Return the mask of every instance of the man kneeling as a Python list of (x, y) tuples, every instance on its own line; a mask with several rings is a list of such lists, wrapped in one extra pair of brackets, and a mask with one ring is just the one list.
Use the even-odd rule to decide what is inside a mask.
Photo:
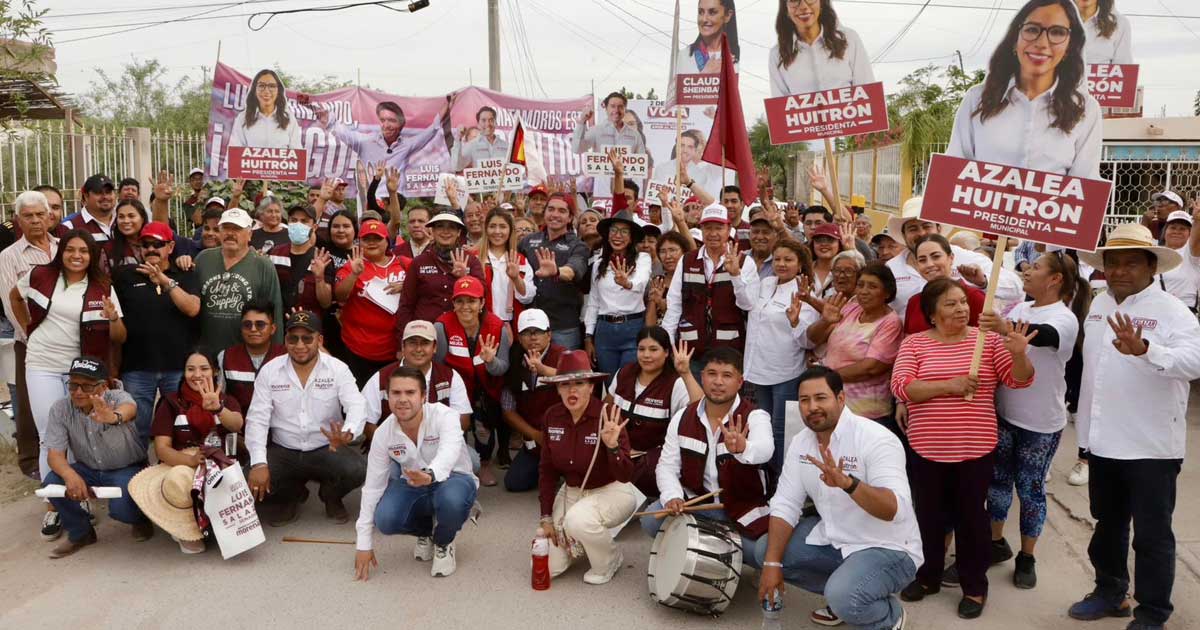
[[(856, 628), (904, 628), (905, 613), (896, 594), (915, 577), (916, 569), (923, 561), (921, 542), (905, 470), (905, 454), (899, 441), (885, 426), (852, 413), (845, 405), (842, 380), (838, 373), (818, 365), (800, 375), (799, 404), (806, 428), (796, 435), (787, 451), (777, 490), (770, 504), (769, 534), (758, 541), (756, 553), (762, 567), (759, 600), (778, 598), (785, 580), (806, 590), (825, 595), (829, 607), (811, 613), (813, 620), (826, 626), (845, 622)], [(811, 497), (820, 516), (800, 518), (806, 497)]]
[(367, 580), (371, 566), (378, 566), (371, 546), (374, 529), (385, 535), (408, 534), (418, 537), (413, 557), (421, 561), (433, 560), (432, 576), (450, 576), (455, 570), (454, 539), (469, 516), (477, 494), (478, 484), (465, 443), (458, 413), (443, 404), (426, 402), (426, 382), (424, 374), (416, 368), (400, 365), (391, 373), (388, 383), (388, 402), (392, 415), (381, 424), (373, 435), (357, 527), (356, 579)]

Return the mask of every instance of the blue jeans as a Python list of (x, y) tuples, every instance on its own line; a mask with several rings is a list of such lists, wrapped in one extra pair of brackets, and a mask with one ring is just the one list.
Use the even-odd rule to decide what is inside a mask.
[(643, 315), (620, 323), (611, 323), (600, 320), (596, 322), (594, 332), (594, 341), (598, 371), (613, 375), (622, 367), (637, 360), (637, 335), (644, 326), (645, 319)]
[(785, 431), (786, 402), (798, 400), (798, 393), (799, 375), (794, 378), (774, 385), (755, 385), (755, 402), (757, 407), (766, 411), (770, 414), (775, 447), (773, 456), (770, 461), (770, 469), (778, 476), (782, 469), (784, 452), (786, 447), (784, 443)]
[(451, 543), (468, 518), (477, 493), (475, 482), (470, 475), (462, 473), (452, 473), (446, 480), (421, 487), (410, 486), (402, 474), (398, 465), (393, 465), (388, 485), (375, 510), (375, 525), (383, 535), (403, 534), (425, 537), (432, 536), (435, 545), (444, 546)]
[[(801, 518), (794, 529), (782, 559), (784, 580), (807, 591), (824, 595), (829, 606), (836, 615), (853, 627), (868, 630), (891, 630), (902, 615), (901, 604), (896, 594), (916, 578), (916, 566), (905, 552), (875, 547), (857, 551), (844, 559), (841, 552), (828, 545), (816, 546), (805, 543), (809, 533), (820, 523), (820, 516)], [(768, 536), (759, 538), (755, 554), (760, 566), (765, 557)]]
[(156, 394), (160, 392), (164, 394), (177, 392), (182, 375), (182, 371), (169, 371), (159, 372), (138, 370), (123, 373), (121, 377), (124, 388), (134, 399), (137, 407), (136, 424), (139, 435), (143, 442), (148, 443), (150, 439), (150, 432), (156, 398)]
[[(750, 566), (761, 570), (761, 557), (756, 553), (757, 541), (741, 534), (741, 543), (743, 555), (743, 563)], [(656, 518), (652, 515), (640, 516), (640, 524), (644, 532), (652, 538), (656, 536), (660, 528), (665, 522), (667, 518)], [(698, 515), (732, 524), (732, 520), (724, 510), (705, 510), (690, 513), (694, 515)], [(657, 511), (663, 509), (662, 501), (656, 501), (644, 511)], [(758, 539), (765, 543), (766, 535)]]
[[(123, 523), (132, 524), (143, 522), (147, 520), (129, 494), (128, 483), (135, 475), (145, 468), (144, 463), (113, 470), (95, 470), (77, 462), (70, 465), (72, 469), (81, 476), (89, 487), (103, 486), (121, 487), (122, 497), (109, 500), (109, 515), (115, 520)], [(67, 532), (69, 540), (77, 542), (83, 539), (92, 528), (88, 513), (81, 507), (80, 502), (63, 497), (48, 499), (61, 517), (62, 525)], [(44, 485), (60, 484), (65, 486), (65, 481), (55, 472), (50, 472), (44, 481)]]
[(568, 350), (575, 350), (582, 349), (583, 345), (583, 336), (580, 328), (577, 326), (565, 329), (555, 329), (551, 330), (551, 338), (553, 343), (560, 346)]

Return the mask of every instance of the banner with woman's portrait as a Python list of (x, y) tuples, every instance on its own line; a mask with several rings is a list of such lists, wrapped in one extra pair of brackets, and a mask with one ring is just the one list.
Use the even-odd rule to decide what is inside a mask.
[[(719, 75), (721, 64), (721, 35), (726, 34), (735, 70), (740, 59), (741, 53), (735, 0), (696, 0), (696, 36), (688, 43), (675, 49), (672, 77), (668, 90), (666, 102), (671, 105), (677, 102), (684, 105), (713, 105), (717, 103), (720, 82)], [(687, 16), (682, 14), (681, 18), (686, 25)]]
[(571, 99), (527, 99), (469, 86), (450, 95), (427, 97), (403, 97), (363, 88), (347, 88), (320, 94), (302, 94), (289, 89), (275, 70), (261, 70), (251, 77), (218, 62), (214, 75), (206, 147), (206, 175), (218, 179), (232, 177), (319, 182), (328, 178), (344, 178), (354, 189), (358, 182), (355, 173), (381, 164), (402, 172), (402, 193), (407, 196), (433, 196), (441, 174), (477, 167), (480, 161), (507, 157), (509, 135), (519, 119), (523, 120), (524, 142), (529, 184), (564, 183), (583, 172), (581, 158), (571, 150), (571, 133), (583, 107), (591, 102), (589, 95)]

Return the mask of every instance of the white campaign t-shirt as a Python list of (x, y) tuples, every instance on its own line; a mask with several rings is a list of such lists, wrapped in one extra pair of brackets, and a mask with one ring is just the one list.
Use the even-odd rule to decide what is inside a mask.
[(1179, 299), (1190, 309), (1196, 308), (1197, 304), (1198, 291), (1200, 291), (1200, 258), (1192, 256), (1188, 245), (1175, 250), (1182, 256), (1182, 264), (1167, 272), (1159, 275), (1156, 279), (1164, 290)]
[(1005, 318), (1011, 321), (1024, 321), (1033, 324), (1046, 324), (1057, 330), (1059, 338), (1059, 348), (1028, 346), (1027, 353), (1035, 372), (1034, 382), (1029, 387), (1015, 390), (1000, 385), (996, 392), (997, 415), (1015, 426), (1038, 433), (1053, 433), (1063, 429), (1067, 423), (1065, 367), (1072, 354), (1079, 331), (1079, 323), (1074, 313), (1062, 301), (1036, 308), (1031, 301), (1016, 305)]
[[(81, 354), (81, 337), (80, 316), (83, 308), (84, 296), (88, 286), (87, 277), (67, 287), (61, 274), (55, 286), (47, 316), (28, 339), (26, 367), (49, 372), (66, 373), (70, 368), (71, 362)], [(30, 290), (30, 273), (18, 280), (18, 291), (22, 298), (28, 301)], [(119, 317), (123, 315), (116, 293), (110, 289), (109, 298), (114, 304)]]

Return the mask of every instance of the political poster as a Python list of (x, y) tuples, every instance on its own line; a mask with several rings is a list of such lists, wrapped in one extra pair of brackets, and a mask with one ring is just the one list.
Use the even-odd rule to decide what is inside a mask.
[(765, 110), (771, 143), (776, 145), (857, 135), (887, 131), (889, 127), (886, 100), (882, 82), (769, 98), (764, 101)]
[(1125, 108), (1132, 108), (1136, 106), (1136, 100), (1139, 66), (1135, 64), (1088, 64), (1086, 78), (1089, 92), (1098, 102), (1102, 107)]
[[(650, 159), (650, 173), (647, 181), (675, 186), (682, 163), (690, 179), (694, 179), (701, 188), (715, 199), (719, 198), (722, 185), (722, 169), (718, 166), (701, 161), (716, 110), (714, 106), (682, 106), (680, 150), (676, 151), (676, 108), (668, 106), (664, 100), (630, 100), (627, 110), (636, 120), (645, 137), (646, 151)], [(725, 183), (736, 184), (734, 175), (731, 170), (725, 177)], [(645, 187), (643, 198), (647, 198), (650, 186)], [(685, 190), (683, 194), (686, 198), (690, 193)]]
[(688, 19), (686, 15), (681, 16), (681, 3), (677, 0), (675, 8), (676, 18), (672, 41), (671, 75), (668, 83), (665, 102), (671, 105), (713, 105), (717, 103), (721, 63), (721, 35), (725, 34), (729, 42), (731, 60), (736, 70), (741, 56), (740, 42), (738, 34), (738, 17), (734, 0), (697, 0), (695, 17), (696, 35), (689, 43), (680, 45), (679, 23)]

